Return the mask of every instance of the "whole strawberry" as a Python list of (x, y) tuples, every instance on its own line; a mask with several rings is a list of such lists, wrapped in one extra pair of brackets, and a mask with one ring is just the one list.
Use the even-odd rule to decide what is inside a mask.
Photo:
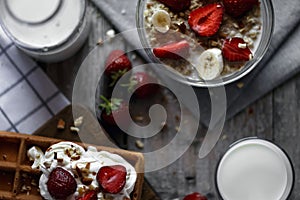
[(187, 9), (188, 9), (191, 4), (191, 0), (157, 0), (159, 1), (171, 9), (172, 11), (177, 12), (183, 11)]
[(93, 190), (91, 191), (90, 191), (85, 194), (81, 197), (76, 199), (77, 200), (97, 200), (98, 199), (97, 194), (97, 192)]
[(126, 55), (124, 51), (120, 50), (113, 50), (109, 55), (107, 59), (106, 58), (105, 69), (105, 74), (111, 78), (112, 79), (112, 83), (109, 85), (113, 86), (119, 78), (132, 69), (132, 65), (129, 59)]
[(238, 37), (233, 37), (235, 38), (230, 38), (225, 40), (223, 44), (222, 51), (223, 57), (227, 60), (232, 62), (247, 61), (251, 60), (253, 55), (252, 54), (251, 50), (248, 47), (246, 43), (243, 39)]
[(114, 121), (114, 116), (119, 118), (122, 119), (121, 123), (123, 124), (127, 124), (128, 120), (125, 114), (126, 112), (130, 112), (128, 110), (128, 105), (125, 103), (124, 103), (122, 99), (113, 98), (109, 100), (103, 96), (99, 97), (104, 101), (99, 107), (101, 109), (103, 109), (101, 113), (101, 116), (103, 120), (107, 123), (111, 125), (117, 125), (115, 119)]
[(153, 51), (154, 55), (158, 58), (162, 58), (177, 59), (185, 58), (188, 56), (190, 47), (188, 42), (186, 40), (182, 40), (182, 41), (172, 43), (162, 46), (154, 48)]
[(213, 4), (209, 4), (199, 8), (192, 11), (189, 16), (188, 23), (192, 30), (196, 32), (199, 36), (207, 37), (212, 36), (217, 33), (219, 29), (223, 19), (223, 15), (224, 9), (221, 3), (213, 3)]
[[(139, 98), (146, 98), (155, 94), (159, 88), (157, 84), (157, 80), (146, 72), (135, 72), (130, 79), (130, 82), (127, 84), (123, 84), (122, 86), (128, 87), (128, 91), (131, 92), (135, 90), (134, 94)], [(146, 84), (149, 83), (151, 84)]]
[(96, 177), (99, 184), (103, 192), (114, 194), (120, 193), (124, 187), (126, 183), (126, 178), (127, 172), (125, 167), (121, 165), (114, 165), (112, 166), (105, 166), (100, 168), (98, 172)]
[(251, 10), (255, 5), (259, 5), (259, 1), (257, 0), (223, 0), (223, 3), (225, 8), (225, 12), (233, 17), (237, 18), (242, 16), (247, 12)]
[(60, 167), (58, 167), (51, 171), (51, 172), (48, 178), (47, 185), (48, 190), (51, 196), (57, 200), (64, 200), (75, 192), (77, 188), (77, 184), (75, 178), (66, 170)]
[(208, 199), (204, 196), (197, 192), (193, 193), (192, 193), (186, 196), (185, 196), (183, 200), (206, 200)]

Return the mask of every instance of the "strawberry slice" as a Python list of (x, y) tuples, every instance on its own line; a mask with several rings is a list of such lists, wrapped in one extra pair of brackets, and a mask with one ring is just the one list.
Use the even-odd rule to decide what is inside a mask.
[(253, 56), (251, 51), (248, 47), (246, 43), (242, 38), (234, 37), (235, 38), (226, 39), (223, 44), (222, 51), (223, 55), (225, 59), (232, 62), (239, 61), (249, 61)]
[(117, 125), (115, 119), (114, 121), (114, 116), (120, 118), (121, 120), (122, 125), (124, 125), (128, 124), (129, 119), (126, 118), (126, 112), (128, 112), (128, 105), (121, 99), (113, 98), (110, 100), (109, 100), (103, 96), (99, 97), (104, 101), (99, 107), (101, 109), (103, 109), (101, 113), (101, 116), (104, 121), (109, 124), (114, 126)]
[(199, 193), (197, 192), (195, 192), (190, 194), (186, 196), (185, 196), (183, 200), (207, 200), (207, 198)]
[(225, 8), (225, 12), (231, 16), (237, 18), (242, 16), (247, 12), (253, 8), (253, 6), (258, 5), (259, 5), (259, 1), (257, 0), (223, 0), (223, 3)]
[(100, 168), (97, 174), (97, 180), (104, 192), (114, 194), (120, 193), (124, 187), (126, 182), (126, 178), (127, 172), (125, 167), (121, 165), (115, 165), (111, 166), (105, 166)]
[(154, 55), (159, 58), (163, 58), (178, 59), (185, 58), (188, 56), (190, 47), (188, 42), (186, 40), (182, 40), (182, 41), (169, 44), (159, 47), (154, 48), (153, 51)]
[(223, 19), (223, 15), (224, 9), (221, 3), (213, 3), (213, 4), (209, 4), (199, 8), (192, 11), (189, 16), (188, 23), (192, 30), (196, 32), (199, 36), (208, 37), (213, 35), (216, 34), (219, 29)]
[(177, 12), (183, 11), (187, 9), (187, 7), (188, 9), (191, 3), (191, 0), (157, 0), (162, 3), (171, 9), (172, 11)]
[(78, 200), (98, 200), (97, 193), (97, 192), (93, 190), (91, 191), (90, 191), (82, 196), (83, 197), (77, 198), (75, 199)]
[(59, 200), (65, 199), (76, 191), (77, 185), (75, 178), (71, 175), (71, 173), (64, 169), (60, 167), (58, 167), (51, 171), (47, 183), (47, 188), (51, 196), (56, 199)]

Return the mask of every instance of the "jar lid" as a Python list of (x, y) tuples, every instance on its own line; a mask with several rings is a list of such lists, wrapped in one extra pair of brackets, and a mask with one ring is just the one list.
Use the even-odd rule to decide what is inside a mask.
[(5, 31), (13, 40), (16, 43), (23, 48), (33, 50), (49, 50), (58, 46), (68, 41), (69, 38), (74, 34), (76, 34), (78, 28), (83, 20), (85, 12), (85, 0), (23, 0), (21, 1), (17, 0), (4, 0), (0, 2), (0, 19)]
[(255, 138), (248, 138), (234, 143), (224, 155), (219, 163), (216, 173), (216, 183), (218, 191), (223, 200), (238, 200), (242, 199), (255, 200), (271, 200), (275, 199), (282, 200), (286, 200), (290, 194), (294, 183), (294, 171), (290, 160), (285, 152), (275, 144), (266, 140)]

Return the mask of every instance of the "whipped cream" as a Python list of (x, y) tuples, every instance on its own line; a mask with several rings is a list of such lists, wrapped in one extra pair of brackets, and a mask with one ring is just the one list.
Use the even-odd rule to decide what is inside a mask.
[[(87, 190), (91, 189), (100, 188), (96, 178), (97, 173), (102, 166), (123, 165), (127, 171), (126, 183), (122, 191), (118, 194), (105, 194), (112, 197), (116, 200), (123, 200), (125, 196), (130, 199), (129, 194), (133, 191), (137, 177), (137, 174), (133, 166), (130, 164), (123, 158), (121, 156), (104, 151), (97, 151), (96, 147), (88, 146), (87, 151), (81, 146), (71, 142), (60, 142), (49, 147), (44, 154), (40, 148), (35, 146), (30, 148), (27, 153), (30, 160), (33, 161), (32, 168), (41, 170), (43, 174), (41, 176), (39, 182), (40, 193), (46, 200), (56, 200), (48, 193), (47, 185), (48, 177), (52, 170), (58, 167), (61, 167), (71, 173), (74, 177), (77, 183), (77, 191), (66, 200), (73, 200)], [(101, 192), (98, 193), (98, 199), (104, 199), (104, 194)], [(77, 175), (81, 173), (81, 177)]]

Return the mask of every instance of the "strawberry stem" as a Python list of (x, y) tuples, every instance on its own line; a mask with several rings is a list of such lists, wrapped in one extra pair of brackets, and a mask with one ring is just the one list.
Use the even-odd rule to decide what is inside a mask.
[(132, 76), (129, 81), (129, 83), (125, 84), (121, 84), (122, 87), (127, 87), (129, 93), (130, 93), (134, 90), (135, 86), (139, 83), (138, 82), (135, 78), (135, 77)]
[(109, 85), (109, 87), (112, 87), (116, 84), (117, 80), (127, 72), (127, 69), (122, 69), (124, 70), (119, 70), (116, 72), (112, 72), (111, 77), (112, 81)]
[(102, 95), (100, 97), (104, 102), (99, 105), (99, 109), (104, 109), (107, 115), (109, 115), (113, 112), (112, 111), (119, 109), (120, 106), (123, 100), (121, 99), (116, 98), (112, 98), (109, 100), (105, 97)]

